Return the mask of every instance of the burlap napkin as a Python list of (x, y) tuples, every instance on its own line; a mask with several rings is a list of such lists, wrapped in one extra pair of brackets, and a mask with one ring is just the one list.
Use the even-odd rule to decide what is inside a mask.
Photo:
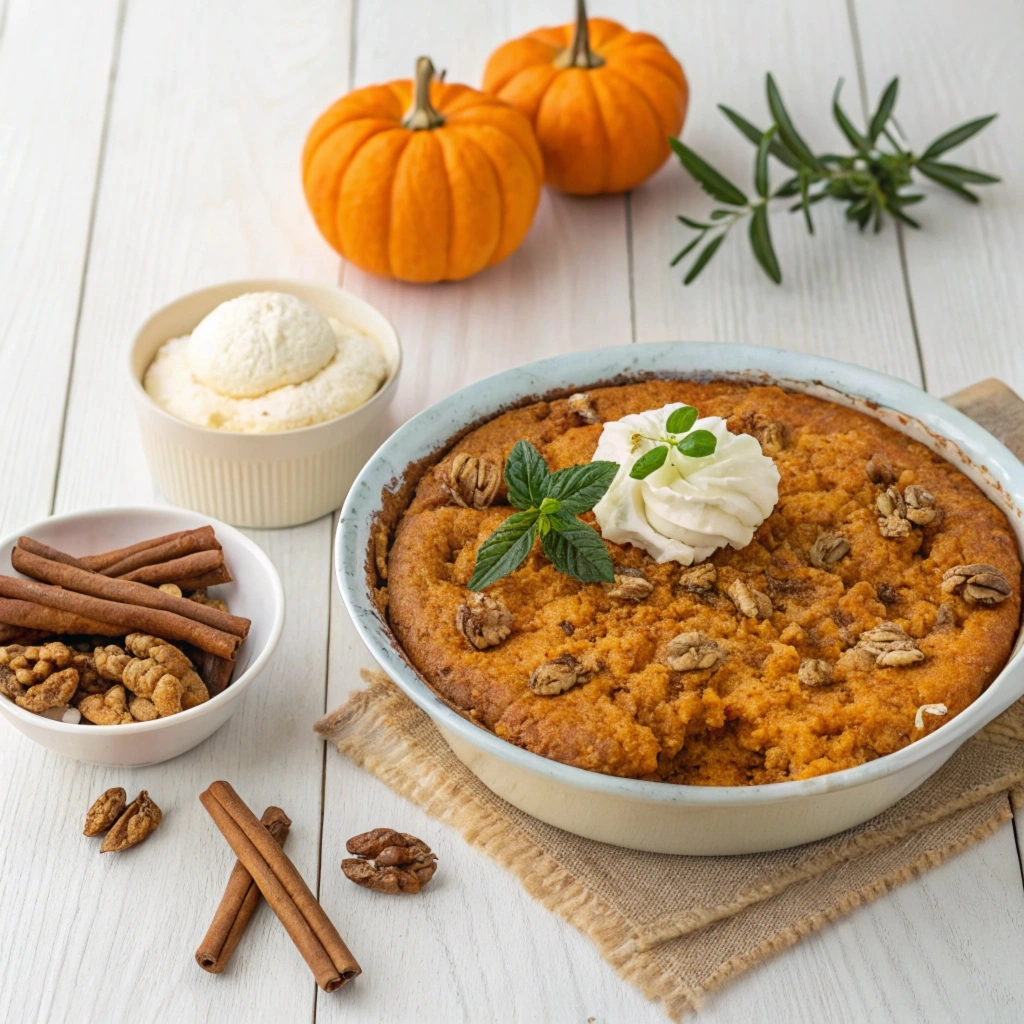
[(882, 894), (991, 834), (1012, 815), (1011, 800), (1024, 804), (1024, 702), (1019, 702), (970, 741), (930, 780), (891, 809), (863, 825), (826, 840), (774, 853), (736, 857), (679, 857), (631, 851), (583, 839), (533, 819), (495, 796), (455, 757), (428, 718), (385, 675), (363, 673), (369, 685), (316, 724), (316, 731), (394, 790), (463, 834), (464, 838), (513, 873), (537, 900), (588, 935), (615, 970), (661, 1004), (673, 1020), (698, 1007), (704, 994), (825, 923)]

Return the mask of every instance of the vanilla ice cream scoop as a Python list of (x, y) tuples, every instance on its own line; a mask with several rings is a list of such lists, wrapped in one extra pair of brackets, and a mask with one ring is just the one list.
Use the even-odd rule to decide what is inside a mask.
[(328, 365), (338, 352), (338, 340), (330, 322), (310, 306), (293, 295), (275, 292), (255, 292), (241, 295), (218, 306), (201, 321), (191, 334), (187, 351), (188, 363), (195, 378), (219, 394), (235, 398), (256, 398), (283, 386), (307, 381)]

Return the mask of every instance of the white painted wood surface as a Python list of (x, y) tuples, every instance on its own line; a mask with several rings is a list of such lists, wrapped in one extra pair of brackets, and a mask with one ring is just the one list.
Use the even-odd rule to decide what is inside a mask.
[[(0, 1021), (412, 1021), (660, 1021), (663, 1015), (603, 964), (586, 939), (539, 907), (503, 871), (312, 738), (311, 722), (358, 685), (358, 667), (370, 663), (330, 582), (331, 520), (257, 536), (283, 573), (289, 602), (287, 633), (271, 667), (234, 720), (203, 746), (167, 765), (126, 773), (68, 763), (6, 730), (0, 743)], [(0, 0), (0, 400), (4, 409), (0, 527), (6, 533), (54, 510), (156, 500), (123, 393), (124, 351), (133, 328), (160, 304), (198, 285), (255, 273), (335, 279), (338, 261), (317, 235), (303, 205), (297, 167), (303, 134), (316, 113), (351, 85), (407, 75), (417, 54), (428, 51), (452, 79), (477, 83), (489, 51), (509, 35), (564, 18), (566, 3), (538, 0), (505, 5), (399, 0), (122, 1)], [(1024, 10), (1013, 0), (965, 6), (850, 0), (789, 0), (784, 7), (736, 0), (606, 1), (593, 10), (660, 34), (685, 64), (693, 90), (686, 137), (700, 151), (745, 182), (751, 151), (713, 108), (721, 100), (763, 121), (763, 72), (770, 67), (808, 135), (829, 143), (828, 100), (835, 77), (847, 76), (847, 107), (856, 111), (860, 73), (850, 15), (855, 11), (868, 92), (873, 98), (889, 73), (903, 73), (902, 123), (921, 140), (971, 115), (999, 108), (1004, 117), (970, 152), (1008, 180), (973, 211), (938, 196), (923, 209), (927, 233), (906, 238), (908, 297), (895, 232), (857, 238), (833, 212), (821, 210), (816, 240), (783, 213), (775, 228), (785, 288), (769, 286), (737, 237), (689, 290), (666, 265), (685, 237), (673, 214), (705, 209), (705, 197), (672, 165), (632, 197), (581, 201), (547, 193), (527, 244), (505, 264), (458, 286), (412, 287), (382, 282), (342, 266), (339, 279), (390, 315), (404, 339), (407, 366), (391, 419), (397, 423), (466, 382), (534, 357), (573, 348), (677, 338), (753, 342), (836, 356), (921, 382), (940, 394), (993, 373), (1024, 389), (1024, 367), (1014, 333), (1024, 311), (1021, 184), (1021, 63), (1012, 51), (1024, 28)], [(1024, 885), (1010, 825), (987, 842), (771, 960), (709, 1000), (699, 1018), (720, 1022), (1009, 1021), (1024, 1018)], [(362, 961), (364, 977), (330, 997), (319, 993), (283, 931), (264, 909), (223, 977), (206, 976), (191, 961), (232, 861), (196, 798), (215, 777), (229, 778), (254, 808), (280, 802), (294, 819), (289, 851)], [(420, 900), (393, 900), (351, 887), (337, 870), (348, 835), (385, 822), (425, 836), (441, 856), (442, 872)], [(150, 790), (167, 814), (163, 829), (139, 851), (109, 864), (78, 831), (90, 797), (117, 783)]]

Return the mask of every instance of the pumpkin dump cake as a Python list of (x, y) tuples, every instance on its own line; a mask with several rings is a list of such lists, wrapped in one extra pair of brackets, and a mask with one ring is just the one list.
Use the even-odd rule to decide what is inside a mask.
[[(397, 526), (386, 564), (387, 610), (395, 635), (421, 676), (450, 704), (509, 742), (572, 766), (621, 776), (697, 785), (742, 785), (800, 779), (849, 768), (899, 749), (945, 723), (975, 700), (1008, 659), (1019, 624), (1021, 565), (1006, 518), (964, 475), (920, 444), (861, 413), (809, 396), (727, 382), (645, 381), (510, 410), (468, 434), (423, 476)], [(561, 507), (507, 475), (507, 461), (537, 450), (542, 475), (588, 463), (604, 483), (586, 501), (570, 499), (541, 526), (546, 513)], [(588, 533), (612, 564), (569, 574), (555, 565), (567, 522)], [(499, 527), (511, 538), (519, 522), (533, 522), (519, 568), (477, 554)]]

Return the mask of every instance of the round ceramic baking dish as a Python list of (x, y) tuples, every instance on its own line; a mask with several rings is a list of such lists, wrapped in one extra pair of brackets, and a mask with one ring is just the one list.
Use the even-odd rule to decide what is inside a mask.
[(741, 854), (779, 849), (823, 838), (861, 823), (888, 808), (938, 770), (965, 741), (1024, 694), (1024, 655), (1019, 637), (1012, 658), (980, 698), (945, 725), (904, 749), (855, 768), (806, 780), (747, 787), (693, 787), (611, 777), (564, 765), (510, 744), (452, 711), (418, 676), (404, 656), (374, 602), (365, 570), (372, 529), (386, 490), (393, 490), (411, 464), (438, 453), (465, 427), (524, 401), (652, 375), (693, 379), (728, 377), (810, 393), (863, 411), (923, 443), (963, 471), (1007, 516), (1024, 549), (1024, 467), (1005, 446), (960, 412), (905, 382), (840, 362), (766, 348), (730, 345), (666, 343), (628, 346), (561, 355), (496, 375), (453, 394), (407, 422), (381, 447), (357, 478), (343, 509), (336, 540), (336, 569), (342, 594), (360, 634), (385, 672), (431, 717), (457, 756), (494, 792), (522, 810), (560, 828), (607, 843), (661, 853), (701, 855)]
[(201, 705), (155, 721), (106, 726), (62, 723), (25, 710), (0, 695), (0, 716), (32, 741), (72, 759), (114, 767), (135, 767), (159, 763), (180, 755), (207, 739), (242, 707), (242, 699), (269, 661), (283, 630), (285, 607), (283, 588), (272, 562), (258, 545), (234, 528), (188, 510), (163, 508), (129, 507), (100, 509), (55, 516), (25, 528), (0, 541), (0, 573), (12, 576), (11, 554), (21, 533), (75, 556), (107, 551), (173, 532), (212, 525), (235, 581), (212, 588), (211, 595), (224, 599), (232, 612), (251, 619), (250, 632), (238, 650), (235, 670), (230, 685)]
[[(396, 330), (375, 307), (337, 287), (280, 279), (250, 279), (225, 283), (187, 294), (159, 310), (143, 324), (130, 346), (129, 369), (133, 398), (147, 461), (157, 486), (172, 502), (242, 527), (287, 527), (314, 520), (340, 507), (356, 475), (384, 437), (384, 415), (396, 391), (401, 364), (401, 349)], [(325, 315), (355, 326), (378, 341), (389, 364), (389, 375), (372, 399), (348, 413), (311, 427), (272, 433), (250, 434), (214, 430), (184, 422), (161, 409), (144, 390), (141, 381), (159, 347), (167, 341), (190, 333), (206, 315), (223, 302), (247, 292), (274, 291), (293, 294)]]

